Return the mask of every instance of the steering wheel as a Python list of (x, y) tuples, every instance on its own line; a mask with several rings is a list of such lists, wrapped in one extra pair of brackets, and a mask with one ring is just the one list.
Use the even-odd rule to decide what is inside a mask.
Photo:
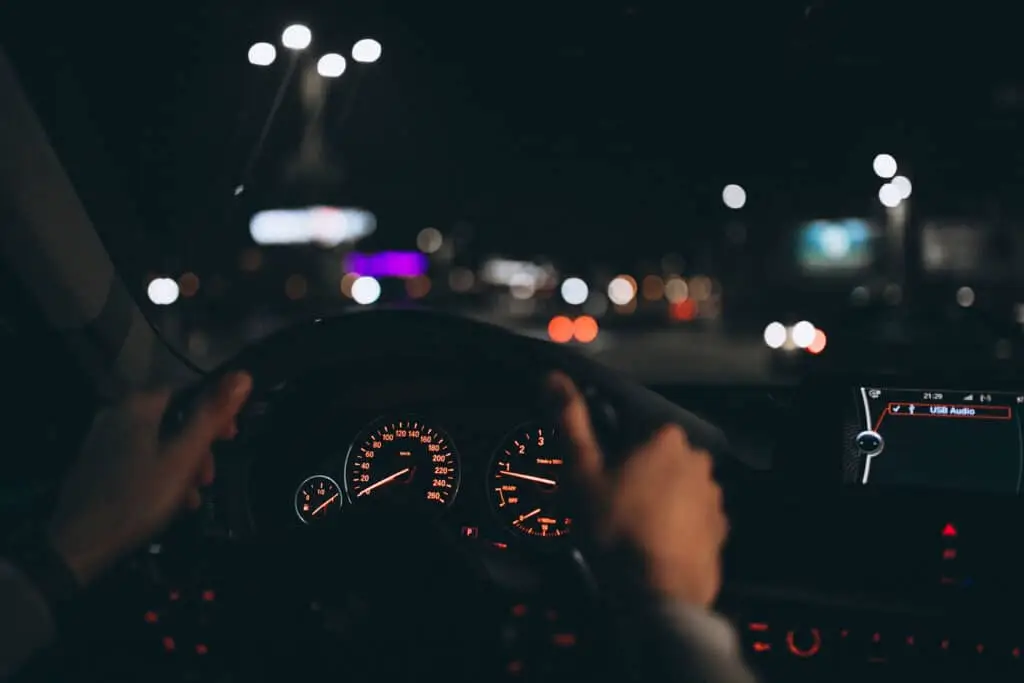
[[(335, 525), (308, 527), (301, 532), (234, 545), (235, 567), (245, 567), (253, 589), (285, 626), (271, 631), (263, 619), (236, 624), (239, 646), (260, 649), (259, 672), (268, 680), (311, 667), (309, 678), (326, 666), (341, 666), (348, 680), (405, 680), (440, 673), (450, 680), (475, 680), (494, 672), (486, 667), (496, 659), (495, 645), (484, 625), (496, 623), (504, 606), (480, 559), (464, 552), (447, 531), (426, 515), (394, 505), (349, 506)], [(196, 398), (224, 373), (243, 368), (254, 377), (253, 397), (272, 390), (281, 383), (331, 365), (346, 363), (355, 368), (374, 359), (444, 362), (518, 383), (539, 407), (543, 401), (542, 380), (553, 369), (572, 376), (587, 397), (593, 422), (611, 466), (657, 426), (670, 422), (681, 424), (694, 444), (726, 459), (728, 451), (724, 436), (716, 428), (647, 389), (634, 384), (569, 349), (471, 320), (426, 311), (381, 309), (316, 320), (283, 331), (247, 349), (172, 402), (164, 428), (170, 434), (183, 422)], [(337, 652), (337, 638), (316, 646), (287, 616), (287, 604), (307, 586), (316, 586), (329, 606), (326, 612), (341, 617), (323, 626), (347, 644), (346, 652)], [(218, 454), (218, 480), (237, 487), (246, 477), (232, 470), (228, 444)], [(580, 589), (590, 587), (583, 550), (565, 567)]]

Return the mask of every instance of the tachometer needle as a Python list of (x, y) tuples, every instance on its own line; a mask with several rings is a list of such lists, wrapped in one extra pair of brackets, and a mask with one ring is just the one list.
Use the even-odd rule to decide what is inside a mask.
[(557, 482), (555, 480), (504, 470), (500, 470), (499, 474), (506, 476), (517, 478), (549, 486), (556, 486)]
[(377, 488), (387, 484), (406, 474), (411, 470), (407, 467), (373, 484), (358, 492), (357, 497), (364, 496)]
[(532, 511), (528, 513), (519, 516), (518, 521), (521, 522), (541, 512), (541, 508), (537, 508)]
[(334, 500), (338, 498), (339, 494), (337, 492), (317, 507), (312, 511), (311, 516), (314, 516), (331, 504)]

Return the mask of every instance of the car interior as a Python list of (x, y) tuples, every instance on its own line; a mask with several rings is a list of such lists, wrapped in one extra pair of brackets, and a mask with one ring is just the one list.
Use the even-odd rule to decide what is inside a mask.
[(164, 340), (132, 295), (80, 196), (90, 193), (72, 182), (8, 59), (0, 52), (0, 338), (7, 392), (0, 526), (6, 534), (47, 515), (57, 486), (96, 410), (139, 386), (162, 382), (180, 388), (163, 425), (168, 435), (179, 427), (199, 394), (225, 372), (243, 368), (254, 377), (254, 391), (240, 418), (238, 437), (216, 449), (217, 479), (197, 512), (185, 516), (90, 589), (66, 638), (20, 675), (26, 680), (274, 681), (292, 677), (377, 681), (434, 675), (451, 680), (566, 681), (608, 675), (616, 647), (599, 608), (601, 591), (580, 526), (583, 512), (563, 485), (569, 464), (542, 384), (549, 372), (562, 370), (581, 386), (611, 467), (661, 424), (678, 423), (695, 445), (712, 453), (730, 520), (723, 589), (716, 608), (735, 625), (747, 661), (763, 680), (1014, 680), (1024, 674), (1020, 553), (1016, 549), (1024, 468), (1024, 378), (952, 359), (924, 369), (910, 362), (879, 372), (817, 372), (792, 383), (641, 382), (577, 350), (446, 312), (383, 306), (309, 318), (252, 343), (213, 370), (201, 370)]

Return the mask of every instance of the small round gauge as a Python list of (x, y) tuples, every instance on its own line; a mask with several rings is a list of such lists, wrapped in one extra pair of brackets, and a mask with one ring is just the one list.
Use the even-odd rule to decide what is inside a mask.
[(415, 418), (377, 421), (361, 434), (350, 448), (345, 465), (346, 488), (349, 498), (354, 502), (377, 497), (400, 496), (413, 500), (424, 500), (435, 505), (446, 506), (453, 502), (458, 490), (461, 472), (457, 452), (452, 441), (444, 431)]
[(335, 480), (325, 475), (313, 475), (302, 482), (296, 491), (295, 500), (295, 510), (300, 520), (307, 524), (315, 521), (319, 521), (332, 516), (341, 509), (343, 502), (340, 488)]
[(495, 452), (489, 469), (488, 490), (496, 513), (503, 523), (516, 532), (539, 538), (555, 538), (567, 535), (571, 530), (573, 517), (562, 488), (562, 480), (567, 475), (563, 452), (553, 429), (533, 424), (525, 424), (513, 431)]

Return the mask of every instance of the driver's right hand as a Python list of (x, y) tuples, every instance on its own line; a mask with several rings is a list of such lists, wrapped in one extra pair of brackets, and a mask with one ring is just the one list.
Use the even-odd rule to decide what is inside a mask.
[(712, 476), (712, 461), (708, 452), (692, 447), (683, 429), (673, 424), (662, 427), (625, 459), (621, 468), (613, 472), (608, 469), (592, 425), (586, 401), (571, 379), (559, 372), (549, 378), (549, 389), (558, 398), (560, 427), (568, 442), (577, 483), (591, 509), (591, 525), (599, 543), (609, 549), (620, 543), (630, 545), (643, 559), (649, 587), (664, 598), (707, 608), (714, 602), (721, 586), (721, 551), (728, 533), (728, 522), (724, 512), (722, 491)]

